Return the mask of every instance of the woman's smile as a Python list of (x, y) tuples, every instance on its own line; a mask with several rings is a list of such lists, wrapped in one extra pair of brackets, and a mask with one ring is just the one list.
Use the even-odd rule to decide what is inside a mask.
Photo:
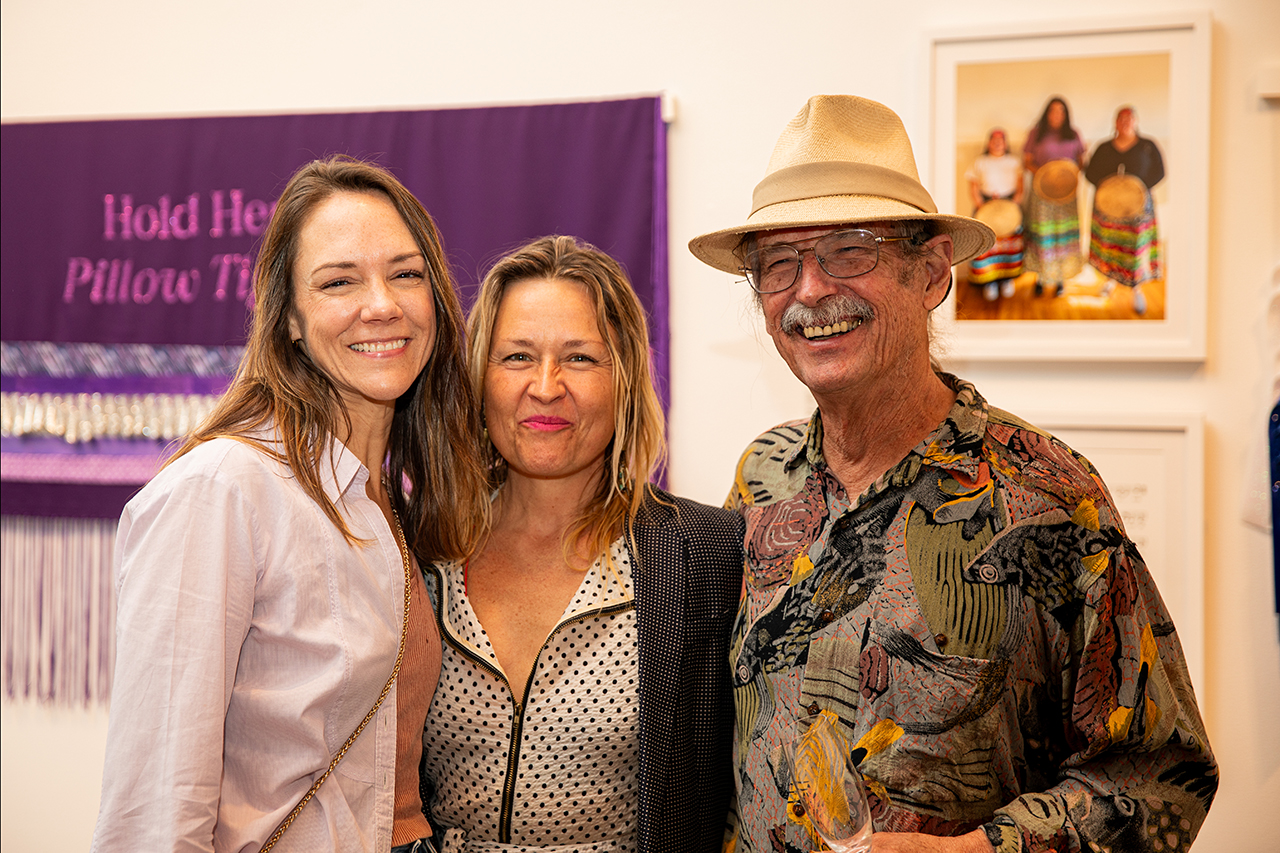
[(525, 279), (507, 285), (495, 319), (484, 383), (484, 411), (491, 442), (508, 464), (510, 475), (549, 479), (579, 476), (596, 477), (605, 463), (605, 454), (614, 436), (613, 370), (609, 350), (598, 327), (594, 303), (586, 286), (573, 281), (557, 279)]
[(543, 431), (554, 431), (564, 429), (572, 425), (570, 421), (555, 416), (536, 415), (525, 418), (521, 422), (522, 425), (531, 429)]

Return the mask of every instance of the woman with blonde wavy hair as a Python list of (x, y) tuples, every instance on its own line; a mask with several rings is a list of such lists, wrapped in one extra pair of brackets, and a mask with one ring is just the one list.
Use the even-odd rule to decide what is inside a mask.
[(417, 201), (388, 171), (363, 161), (335, 157), (306, 164), (289, 181), (275, 209), (255, 265), (252, 331), (238, 372), (216, 409), (123, 513), (117, 540), (118, 591), (117, 656), (101, 807), (93, 848), (100, 850), (260, 850), (408, 851), (431, 844), (418, 786), (424, 720), (439, 673), (440, 643), (419, 566), (471, 553), (488, 506), (465, 354), (461, 312), (436, 227)]
[(653, 386), (645, 313), (619, 264), (595, 247), (561, 236), (538, 239), (498, 261), (485, 278), (469, 321), (470, 370), (490, 449), (491, 513), (483, 544), (469, 560), (438, 564), (428, 576), (444, 643), (443, 675), (427, 720), (425, 767), (432, 817), (444, 827), (444, 851), (719, 851), (731, 794), (732, 701), (727, 663), (727, 636), (739, 593), (742, 563), (740, 522), (729, 513), (665, 494), (649, 482), (664, 455), (664, 418)]

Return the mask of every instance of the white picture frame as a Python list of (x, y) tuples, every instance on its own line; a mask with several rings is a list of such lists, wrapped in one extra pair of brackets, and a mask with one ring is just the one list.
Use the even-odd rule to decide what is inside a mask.
[(1091, 461), (1103, 478), (1121, 514), (1128, 535), (1138, 547), (1174, 620), (1197, 694), (1205, 696), (1204, 519), (1204, 417), (1198, 413), (1145, 413), (1139, 414), (1062, 411), (1040, 411), (1024, 415), (1025, 419), (1054, 435)]
[[(1061, 94), (1072, 104), (1072, 123), (1082, 132), (1088, 152), (1112, 135), (1116, 108), (1140, 100), (1140, 134), (1156, 139), (1164, 155), (1167, 177), (1154, 191), (1165, 272), (1160, 319), (957, 319), (957, 295), (954, 291), (934, 315), (950, 359), (965, 361), (1201, 361), (1205, 358), (1208, 251), (1207, 230), (1211, 19), (1207, 12), (1133, 18), (1109, 17), (935, 33), (928, 35), (929, 81), (926, 114), (930, 128), (925, 180), (941, 212), (971, 214), (971, 201), (957, 191), (958, 179), (973, 160), (961, 161), (963, 151), (973, 151), (975, 128), (1000, 121), (990, 103), (1002, 102), (1010, 148), (1019, 154), (1026, 134), (1050, 96)], [(1079, 192), (1086, 253), (1092, 189), (1082, 178)], [(1125, 70), (1151, 61), (1168, 70), (1163, 75), (1127, 74)], [(958, 79), (967, 81), (963, 98), (958, 93)], [(1000, 73), (1007, 62), (1011, 73)]]

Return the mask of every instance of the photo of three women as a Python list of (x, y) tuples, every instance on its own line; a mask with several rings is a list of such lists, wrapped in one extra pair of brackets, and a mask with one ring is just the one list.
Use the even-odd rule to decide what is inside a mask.
[[(965, 277), (987, 302), (1015, 297), (1019, 280), (1031, 279), (1031, 296), (1064, 297), (1068, 282), (1091, 270), (1104, 280), (1099, 297), (1105, 303), (1119, 284), (1132, 296), (1127, 306), (1136, 317), (1148, 316), (1148, 300), (1142, 284), (1164, 280), (1163, 262), (1152, 191), (1165, 177), (1163, 157), (1155, 141), (1139, 135), (1136, 107), (1123, 105), (1115, 113), (1114, 136), (1097, 144), (1091, 156), (1079, 130), (1072, 123), (1070, 107), (1062, 96), (1053, 96), (1025, 137), (1020, 157), (1014, 154), (1002, 127), (989, 130), (983, 152), (965, 173), (973, 215), (995, 231), (997, 244), (970, 262)], [(1082, 250), (1080, 189), (1082, 176), (1095, 189), (1088, 219), (1088, 247)]]

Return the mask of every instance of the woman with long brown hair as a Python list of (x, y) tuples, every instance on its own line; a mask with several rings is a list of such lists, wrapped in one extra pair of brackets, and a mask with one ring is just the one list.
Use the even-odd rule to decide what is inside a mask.
[(1025, 266), (1038, 274), (1034, 290), (1037, 297), (1051, 288), (1055, 297), (1065, 295), (1065, 282), (1083, 269), (1083, 257), (1080, 251), (1079, 207), (1076, 189), (1086, 150), (1082, 137), (1072, 124), (1068, 105), (1061, 96), (1053, 96), (1046, 104), (1039, 119), (1029, 132), (1023, 148), (1023, 163), (1033, 176), (1031, 191), (1027, 197)]
[(369, 163), (338, 157), (308, 163), (293, 176), (276, 206), (255, 266), (253, 324), (242, 365), (219, 405), (164, 469), (124, 510), (118, 536), (117, 662), (96, 850), (256, 850), (279, 841), (281, 850), (381, 851), (417, 844), (430, 834), (417, 788), (423, 724), (439, 672), (439, 641), (417, 566), (470, 553), (488, 507), (474, 409), (465, 369), (460, 308), (435, 225), (419, 203), (390, 173)]

